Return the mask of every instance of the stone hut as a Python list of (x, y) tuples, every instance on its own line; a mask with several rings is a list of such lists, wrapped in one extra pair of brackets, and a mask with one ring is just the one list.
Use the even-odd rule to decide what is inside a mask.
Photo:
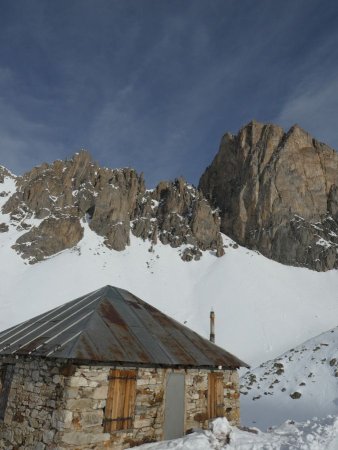
[(58, 449), (125, 449), (144, 443), (179, 437), (195, 428), (206, 428), (211, 419), (225, 415), (232, 424), (239, 424), (239, 388), (237, 368), (247, 365), (232, 355), (123, 289), (107, 286), (0, 333), (0, 448), (8, 450), (21, 449), (29, 450)]

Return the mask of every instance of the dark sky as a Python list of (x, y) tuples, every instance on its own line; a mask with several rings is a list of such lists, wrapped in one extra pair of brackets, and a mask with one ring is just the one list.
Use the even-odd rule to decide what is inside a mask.
[(144, 174), (149, 188), (161, 179), (171, 179), (182, 175), (194, 185), (217, 151), (221, 136), (227, 131), (235, 132), (252, 119), (277, 123), (287, 128), (296, 122), (319, 139), (338, 149), (338, 2), (333, 0), (76, 0), (0, 0), (0, 163), (19, 174), (38, 164), (68, 157), (81, 148), (87, 148), (98, 163), (111, 167), (133, 167)]

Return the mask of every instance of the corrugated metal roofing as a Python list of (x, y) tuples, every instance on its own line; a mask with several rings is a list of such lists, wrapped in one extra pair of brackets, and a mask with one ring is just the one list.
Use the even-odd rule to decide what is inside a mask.
[(237, 358), (125, 290), (110, 286), (106, 286), (0, 333), (0, 355), (25, 355), (109, 363), (160, 366), (212, 367), (235, 368), (248, 366)]

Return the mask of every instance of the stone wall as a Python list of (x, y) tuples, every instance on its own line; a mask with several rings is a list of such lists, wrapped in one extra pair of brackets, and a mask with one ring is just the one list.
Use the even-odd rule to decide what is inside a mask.
[[(208, 375), (209, 371), (197, 369), (189, 369), (186, 374), (186, 423), (185, 430), (188, 431), (192, 429), (201, 428), (207, 429), (209, 424), (208, 409)], [(224, 398), (224, 415), (232, 425), (239, 425), (240, 421), (239, 390), (239, 383), (238, 372), (228, 370), (223, 372)]]
[(64, 397), (64, 409), (60, 411), (60, 420), (58, 424), (59, 431), (58, 440), (60, 446), (65, 449), (78, 448), (92, 448), (89, 444), (94, 443), (93, 448), (107, 448), (122, 449), (148, 442), (152, 442), (160, 440), (162, 436), (164, 384), (166, 371), (162, 369), (149, 369), (139, 368), (137, 375), (135, 413), (132, 430), (118, 431), (111, 434), (103, 433), (104, 409), (108, 392), (108, 377), (111, 366), (80, 366), (72, 376), (65, 380)]
[[(111, 366), (75, 366), (59, 361), (51, 361), (35, 359), (25, 361), (18, 359), (16, 363), (4, 422), (0, 424), (0, 449), (12, 450), (23, 449), (27, 450), (68, 449), (94, 449), (98, 450), (109, 449), (120, 450), (149, 442), (160, 441), (163, 437), (163, 431), (165, 400), (165, 389), (168, 372), (185, 373), (185, 431), (197, 428), (207, 428), (209, 421), (207, 408), (208, 386), (208, 371), (199, 369), (181, 369), (141, 368), (137, 370), (135, 411), (132, 430), (123, 430), (110, 433), (103, 433), (104, 410), (108, 392), (108, 377)], [(224, 371), (224, 397), (225, 401), (224, 414), (234, 424), (239, 423), (239, 391), (237, 371)]]
[(60, 375), (61, 364), (54, 362), (39, 360), (41, 361), (31, 360), (29, 361), (4, 358), (0, 362), (0, 366), (4, 363), (15, 363), (15, 368), (12, 380), (4, 418), (4, 422), (0, 421), (0, 449), (7, 450), (28, 449), (41, 450), (48, 448), (54, 448), (57, 430), (53, 423), (54, 412), (62, 407), (63, 384)]

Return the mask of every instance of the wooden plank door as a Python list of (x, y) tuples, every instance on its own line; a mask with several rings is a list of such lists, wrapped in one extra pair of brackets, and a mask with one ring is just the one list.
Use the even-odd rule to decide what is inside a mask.
[(224, 409), (225, 405), (224, 400), (224, 393), (223, 376), (223, 372), (213, 372), (208, 374), (208, 413), (209, 419), (220, 417), (224, 417)]

